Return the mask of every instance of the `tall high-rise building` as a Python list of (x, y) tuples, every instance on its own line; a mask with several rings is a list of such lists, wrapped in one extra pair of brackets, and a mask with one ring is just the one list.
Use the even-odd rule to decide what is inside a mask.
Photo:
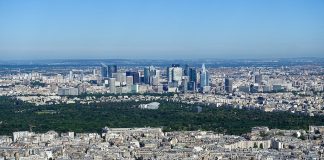
[(159, 77), (158, 76), (154, 76), (152, 77), (151, 78), (151, 85), (156, 86), (158, 86), (160, 82), (159, 81)]
[(175, 81), (181, 82), (182, 78), (182, 68), (178, 67), (174, 67), (173, 69), (172, 76), (172, 80)]
[(231, 93), (233, 90), (233, 79), (231, 78), (225, 78), (224, 88), (227, 93)]
[(133, 76), (133, 71), (126, 71), (126, 76)]
[(184, 70), (184, 76), (189, 76), (189, 71), (190, 73), (189, 69), (189, 66), (190, 65), (186, 64)]
[(188, 90), (188, 88), (189, 76), (183, 76), (182, 82), (181, 85), (182, 87), (181, 88), (183, 92), (187, 92)]
[(80, 77), (80, 81), (83, 81), (84, 79), (84, 72), (85, 71), (81, 70)]
[(73, 71), (70, 71), (69, 74), (69, 80), (72, 81), (73, 81), (74, 78)]
[(168, 82), (172, 82), (172, 77), (173, 67), (167, 67), (167, 78)]
[(108, 76), (108, 66), (107, 66), (103, 64), (102, 64), (101, 68), (100, 72), (101, 70), (101, 77), (103, 78), (107, 78)]
[(256, 76), (255, 74), (255, 83), (260, 84), (261, 84), (262, 80), (262, 75), (261, 74), (257, 74)]
[(196, 90), (197, 80), (198, 80), (197, 77), (197, 69), (193, 67), (190, 67), (189, 70), (189, 74), (188, 72), (189, 76), (188, 74), (189, 77), (188, 90), (194, 91)]
[(124, 72), (119, 72), (112, 74), (117, 76), (116, 77), (112, 76), (114, 77), (112, 78), (116, 78), (116, 81), (120, 82), (121, 85), (125, 85), (126, 83), (126, 73)]
[(197, 69), (192, 67), (190, 68), (189, 69), (189, 79), (190, 81), (194, 81), (196, 84), (197, 80)]
[(149, 67), (145, 67), (144, 70), (144, 82), (145, 84), (149, 84), (150, 82), (150, 70), (154, 68)]
[(133, 76), (127, 76), (126, 79), (126, 85), (128, 86), (132, 86), (133, 84)]
[(189, 83), (188, 81), (188, 90), (192, 91), (196, 91), (196, 85), (194, 81), (190, 81)]
[(144, 70), (144, 83), (147, 84), (151, 84), (152, 86), (153, 81), (153, 77), (158, 78), (159, 78), (160, 74), (159, 76), (159, 71), (152, 66), (148, 67), (145, 67)]
[(127, 71), (126, 74), (126, 76), (133, 76), (133, 84), (137, 84), (141, 83), (140, 78), (140, 73), (139, 72)]
[(179, 64), (172, 64), (172, 67), (168, 67), (167, 70), (168, 81), (169, 83), (172, 82), (178, 82), (179, 86), (181, 84), (182, 76), (182, 71), (183, 73), (182, 69)]
[(116, 93), (116, 78), (110, 78), (107, 80), (109, 80), (108, 84), (109, 82), (109, 87), (110, 93)]
[(209, 74), (205, 67), (204, 63), (202, 66), (202, 70), (200, 74), (200, 87), (202, 88), (206, 86), (209, 86)]
[(113, 73), (117, 73), (117, 65), (108, 65), (108, 77), (111, 78)]
[(155, 71), (154, 75), (150, 77), (150, 84), (154, 86), (158, 86), (160, 83), (160, 70), (155, 70)]
[(93, 76), (96, 77), (97, 73), (96, 74), (97, 70), (95, 69), (93, 69)]

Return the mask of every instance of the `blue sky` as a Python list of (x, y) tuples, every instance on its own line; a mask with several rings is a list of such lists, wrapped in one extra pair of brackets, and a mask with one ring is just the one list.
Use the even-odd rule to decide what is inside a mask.
[(38, 0), (0, 0), (0, 53), (1, 59), (20, 59), (103, 58), (160, 58), (164, 59), (179, 58), (269, 58), (292, 57), (324, 57), (324, 0), (318, 0), (113, 0)]

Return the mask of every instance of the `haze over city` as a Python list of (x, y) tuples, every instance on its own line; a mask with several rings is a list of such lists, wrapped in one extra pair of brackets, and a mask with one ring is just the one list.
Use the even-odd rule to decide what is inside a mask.
[(134, 1), (129, 0), (119, 1), (79, 1), (75, 0), (37, 1), (12, 0), (8, 1), (0, 1), (0, 54), (2, 60), (65, 59), (98, 59), (103, 58), (107, 59), (116, 58), (149, 59), (200, 58), (273, 58), (302, 57), (324, 57), (324, 0), (277, 0), (265, 1), (253, 0), (241, 1), (237, 0), (221, 1), (207, 0), (203, 1), (181, 0), (148, 1), (144, 0)]

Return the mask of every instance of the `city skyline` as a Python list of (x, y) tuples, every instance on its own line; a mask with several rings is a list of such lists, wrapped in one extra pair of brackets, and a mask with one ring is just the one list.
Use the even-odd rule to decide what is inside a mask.
[(132, 160), (167, 159), (200, 160), (230, 160), (319, 159), (324, 159), (324, 0), (318, 0), (184, 0), (122, 0), (118, 1), (100, 0), (89, 1), (75, 0), (0, 0), (0, 160), (74, 160), (125, 159)]
[(107, 1), (84, 2), (76, 1), (0, 1), (0, 54), (3, 60), (58, 59), (153, 59), (173, 59), (218, 58), (222, 59), (243, 58), (278, 58), (301, 57), (324, 57), (324, 14), (322, 10), (324, 2), (319, 0), (309, 1), (254, 1), (249, 1), (141, 1), (121, 1), (117, 2)]

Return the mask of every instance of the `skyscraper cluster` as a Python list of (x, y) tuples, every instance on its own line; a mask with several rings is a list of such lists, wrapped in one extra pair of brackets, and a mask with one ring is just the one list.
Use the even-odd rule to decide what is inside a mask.
[(100, 72), (102, 81), (106, 86), (111, 88), (112, 93), (118, 92), (118, 87), (128, 87), (127, 91), (133, 90), (137, 90), (146, 86), (152, 86), (148, 87), (154, 90), (170, 92), (188, 92), (186, 91), (195, 92), (208, 92), (211, 90), (209, 77), (209, 73), (204, 64), (203, 64), (201, 68), (191, 67), (187, 64), (182, 68), (180, 64), (172, 64), (166, 68), (165, 72), (162, 70), (153, 66), (144, 67), (143, 70), (139, 70), (135, 71), (134, 70), (126, 71), (118, 71), (117, 66), (115, 65), (108, 65), (102, 64)]
[(117, 73), (117, 66), (115, 65), (108, 65), (108, 66), (104, 64), (102, 64), (101, 69), (101, 77), (104, 78), (111, 78), (113, 74), (113, 73)]
[(209, 92), (210, 90), (210, 86), (209, 73), (206, 68), (204, 64), (203, 64), (201, 69), (200, 72), (197, 68), (193, 67), (189, 67), (189, 65), (185, 65), (184, 69), (181, 68), (179, 64), (172, 64), (171, 67), (168, 67), (167, 70), (168, 87), (171, 88), (176, 88), (183, 92), (190, 91), (194, 91), (194, 92), (198, 91), (205, 92)]
[(147, 84), (155, 86), (159, 85), (160, 73), (160, 71), (152, 66), (148, 67), (145, 67), (144, 70), (144, 83)]

